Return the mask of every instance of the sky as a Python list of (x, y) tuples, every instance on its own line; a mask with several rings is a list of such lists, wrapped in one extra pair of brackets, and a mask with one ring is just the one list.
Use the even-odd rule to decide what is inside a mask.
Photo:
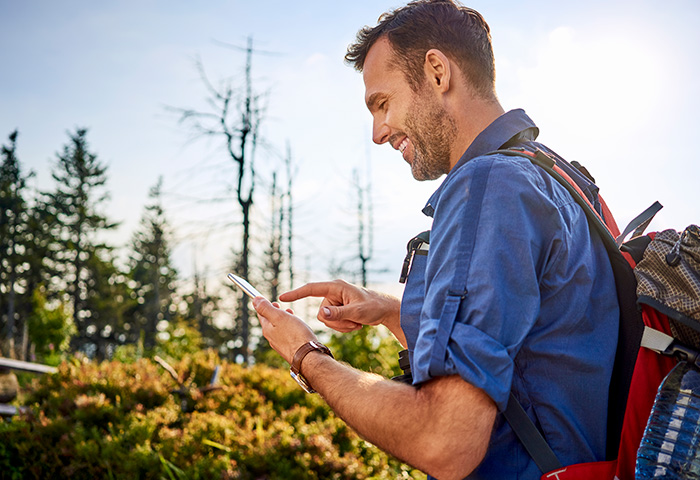
[[(304, 281), (328, 279), (329, 266), (354, 255), (355, 202), (351, 179), (355, 168), (371, 187), (374, 211), (374, 255), (370, 282), (395, 285), (408, 239), (431, 225), (419, 211), (440, 182), (415, 182), (401, 156), (389, 146), (371, 143), (371, 117), (364, 106), (362, 76), (342, 63), (345, 50), (361, 26), (375, 24), (379, 14), (402, 3), (382, 0), (324, 1), (243, 1), (125, 0), (117, 2), (30, 0), (0, 0), (0, 143), (16, 128), (20, 131), (17, 153), (26, 171), (36, 171), (31, 186), (48, 191), (54, 187), (50, 173), (70, 131), (86, 126), (90, 147), (108, 167), (110, 199), (103, 212), (121, 225), (109, 238), (115, 246), (126, 246), (137, 227), (150, 189), (162, 175), (166, 212), (175, 230), (174, 260), (184, 279), (191, 278), (195, 263), (211, 283), (224, 282), (238, 236), (229, 226), (239, 219), (231, 202), (216, 205), (196, 200), (225, 196), (232, 172), (218, 142), (194, 138), (169, 107), (205, 109), (206, 93), (195, 65), (199, 59), (214, 86), (228, 79), (241, 83), (245, 56), (237, 47), (254, 38), (253, 77), (257, 91), (266, 92), (267, 108), (261, 128), (264, 144), (256, 156), (260, 194), (270, 187), (270, 172), (280, 168), (288, 145), (295, 165), (295, 266)], [(496, 62), (498, 95), (505, 109), (524, 108), (541, 129), (540, 140), (569, 160), (577, 160), (589, 168), (621, 227), (657, 199), (665, 206), (651, 229), (679, 228), (700, 221), (697, 153), (693, 147), (699, 126), (700, 94), (697, 90), (700, 5), (696, 0), (567, 2), (548, 0), (512, 1), (480, 0), (465, 4), (480, 11), (491, 27)], [(255, 242), (262, 242), (266, 231), (267, 200), (261, 194)]]

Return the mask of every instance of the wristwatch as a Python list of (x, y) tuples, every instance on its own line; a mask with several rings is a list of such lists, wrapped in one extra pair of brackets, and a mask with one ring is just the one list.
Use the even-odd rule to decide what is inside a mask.
[(290, 367), (290, 374), (294, 379), (302, 388), (306, 393), (317, 393), (311, 387), (300, 371), (301, 364), (306, 355), (312, 351), (316, 350), (328, 355), (332, 358), (334, 358), (329, 348), (318, 341), (310, 341), (299, 348), (296, 352), (292, 360)]

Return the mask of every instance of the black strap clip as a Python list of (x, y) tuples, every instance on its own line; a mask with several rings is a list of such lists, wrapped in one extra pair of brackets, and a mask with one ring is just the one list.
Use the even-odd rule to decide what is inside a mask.
[(399, 281), (401, 284), (405, 283), (410, 272), (410, 268), (416, 251), (420, 249), (425, 244), (429, 244), (430, 235), (430, 231), (424, 231), (411, 239), (407, 245), (407, 253), (405, 258), (403, 264)]

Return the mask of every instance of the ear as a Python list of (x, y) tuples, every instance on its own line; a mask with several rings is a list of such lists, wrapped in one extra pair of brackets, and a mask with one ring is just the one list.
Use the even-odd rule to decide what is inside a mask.
[(452, 66), (450, 61), (443, 52), (437, 49), (431, 49), (426, 52), (424, 67), (428, 82), (434, 88), (443, 93), (449, 90), (452, 70)]

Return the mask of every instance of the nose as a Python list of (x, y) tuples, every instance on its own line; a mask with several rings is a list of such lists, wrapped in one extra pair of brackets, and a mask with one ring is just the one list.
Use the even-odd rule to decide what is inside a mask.
[(384, 120), (385, 120), (385, 116), (374, 115), (373, 127), (372, 138), (374, 143), (380, 145), (387, 142), (390, 136), (390, 129)]

